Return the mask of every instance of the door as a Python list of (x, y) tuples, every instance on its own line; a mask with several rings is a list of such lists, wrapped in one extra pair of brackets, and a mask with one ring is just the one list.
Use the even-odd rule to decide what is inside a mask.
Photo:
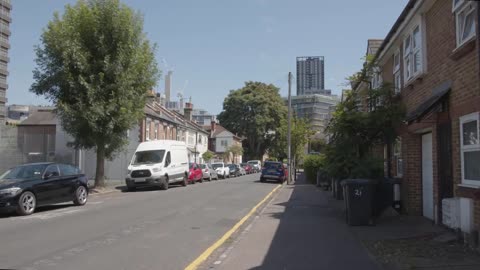
[(58, 199), (64, 202), (73, 200), (74, 193), (79, 184), (78, 181), (78, 172), (74, 166), (63, 164), (59, 164), (60, 173), (59, 186), (61, 195)]
[(423, 215), (428, 218), (432, 220), (434, 219), (433, 194), (433, 163), (432, 140), (432, 133), (429, 133), (422, 136), (422, 186), (423, 208)]
[(56, 164), (53, 164), (48, 166), (43, 175), (43, 179), (36, 187), (36, 192), (38, 204), (45, 204), (55, 202), (61, 192), (61, 186), (60, 175), (58, 167)]

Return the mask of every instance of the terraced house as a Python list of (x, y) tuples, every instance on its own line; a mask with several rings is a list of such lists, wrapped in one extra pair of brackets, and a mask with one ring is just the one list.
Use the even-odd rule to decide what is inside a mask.
[[(462, 231), (468, 236), (476, 235), (480, 228), (480, 105), (478, 20), (480, 12), (477, 1), (453, 0), (410, 0), (398, 19), (379, 46), (378, 40), (369, 42), (368, 53), (373, 55), (376, 66), (368, 84), (355, 85), (354, 91), (360, 92), (366, 88), (375, 88), (387, 82), (393, 84), (395, 93), (399, 95), (406, 108), (406, 116), (404, 124), (397, 129), (397, 139), (391, 148), (387, 174), (401, 179), (402, 186), (401, 192), (405, 213), (412, 215), (422, 215), (431, 220)], [(370, 109), (375, 106), (366, 98), (358, 100), (359, 108)]]

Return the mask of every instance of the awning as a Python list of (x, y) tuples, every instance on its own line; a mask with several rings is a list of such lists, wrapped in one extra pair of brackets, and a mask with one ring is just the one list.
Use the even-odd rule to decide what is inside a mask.
[(451, 88), (452, 82), (453, 81), (446, 81), (437, 87), (432, 91), (433, 95), (427, 99), (427, 100), (422, 103), (414, 110), (407, 114), (406, 119), (407, 123), (409, 124), (414, 121), (422, 117), (432, 110), (438, 103), (439, 102), (448, 94)]

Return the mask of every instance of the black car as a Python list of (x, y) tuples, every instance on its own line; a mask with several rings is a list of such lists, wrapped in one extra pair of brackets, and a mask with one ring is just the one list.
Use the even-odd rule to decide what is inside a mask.
[(231, 176), (236, 177), (240, 176), (240, 169), (239, 165), (235, 164), (228, 164), (227, 166), (229, 167), (230, 173)]
[(33, 163), (19, 166), (12, 168), (0, 176), (0, 209), (15, 210), (20, 215), (29, 215), (33, 213), (38, 206), (72, 201), (76, 205), (83, 205), (87, 202), (88, 192), (87, 178), (75, 166), (55, 163)]

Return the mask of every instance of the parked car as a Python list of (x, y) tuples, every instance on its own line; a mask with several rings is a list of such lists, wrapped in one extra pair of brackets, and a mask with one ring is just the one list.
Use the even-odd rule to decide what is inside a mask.
[(216, 180), (218, 180), (218, 175), (215, 170), (214, 170), (210, 164), (201, 164), (200, 167), (201, 165), (203, 175), (203, 179), (206, 179), (210, 181), (213, 179)]
[(245, 169), (240, 165), (237, 165), (239, 169), (240, 175), (242, 175), (242, 176), (247, 174)]
[(228, 164), (227, 166), (229, 167), (230, 171), (230, 176), (233, 177), (239, 177), (241, 174), (240, 170), (240, 166), (235, 164)]
[(190, 163), (189, 166), (188, 182), (192, 184), (194, 184), (197, 182), (203, 182), (203, 171), (200, 165), (196, 163)]
[(285, 174), (286, 176), (284, 165), (280, 162), (278, 162), (266, 161), (263, 166), (260, 179), (261, 182), (264, 182), (268, 180), (275, 180), (281, 183), (282, 183), (286, 180)]
[(35, 212), (36, 208), (43, 205), (62, 203), (72, 201), (76, 205), (83, 205), (87, 202), (89, 190), (87, 178), (80, 171), (77, 167), (70, 165), (54, 163), (31, 163), (11, 168), (0, 176), (0, 208), (8, 211), (15, 210), (20, 215), (29, 215)]
[(168, 140), (154, 140), (156, 141), (143, 142), (139, 144), (128, 168), (126, 179), (126, 184), (129, 191), (134, 191), (137, 187), (150, 186), (158, 186), (164, 190), (168, 189), (169, 185), (173, 183), (178, 183), (183, 186), (187, 186), (189, 169), (188, 156), (187, 148), (185, 142)]
[(211, 163), (213, 169), (215, 169), (216, 173), (221, 177), (224, 179), (228, 177), (229, 179), (230, 177), (230, 170), (228, 166), (227, 166), (222, 162)]
[(253, 168), (250, 164), (246, 163), (242, 163), (240, 164), (243, 169), (244, 167), (244, 169), (247, 175), (248, 174), (254, 173), (253, 172)]
[(248, 165), (249, 163), (253, 168), (254, 173), (256, 173), (260, 172), (262, 167), (261, 162), (260, 160), (250, 160), (252, 161), (248, 161)]

